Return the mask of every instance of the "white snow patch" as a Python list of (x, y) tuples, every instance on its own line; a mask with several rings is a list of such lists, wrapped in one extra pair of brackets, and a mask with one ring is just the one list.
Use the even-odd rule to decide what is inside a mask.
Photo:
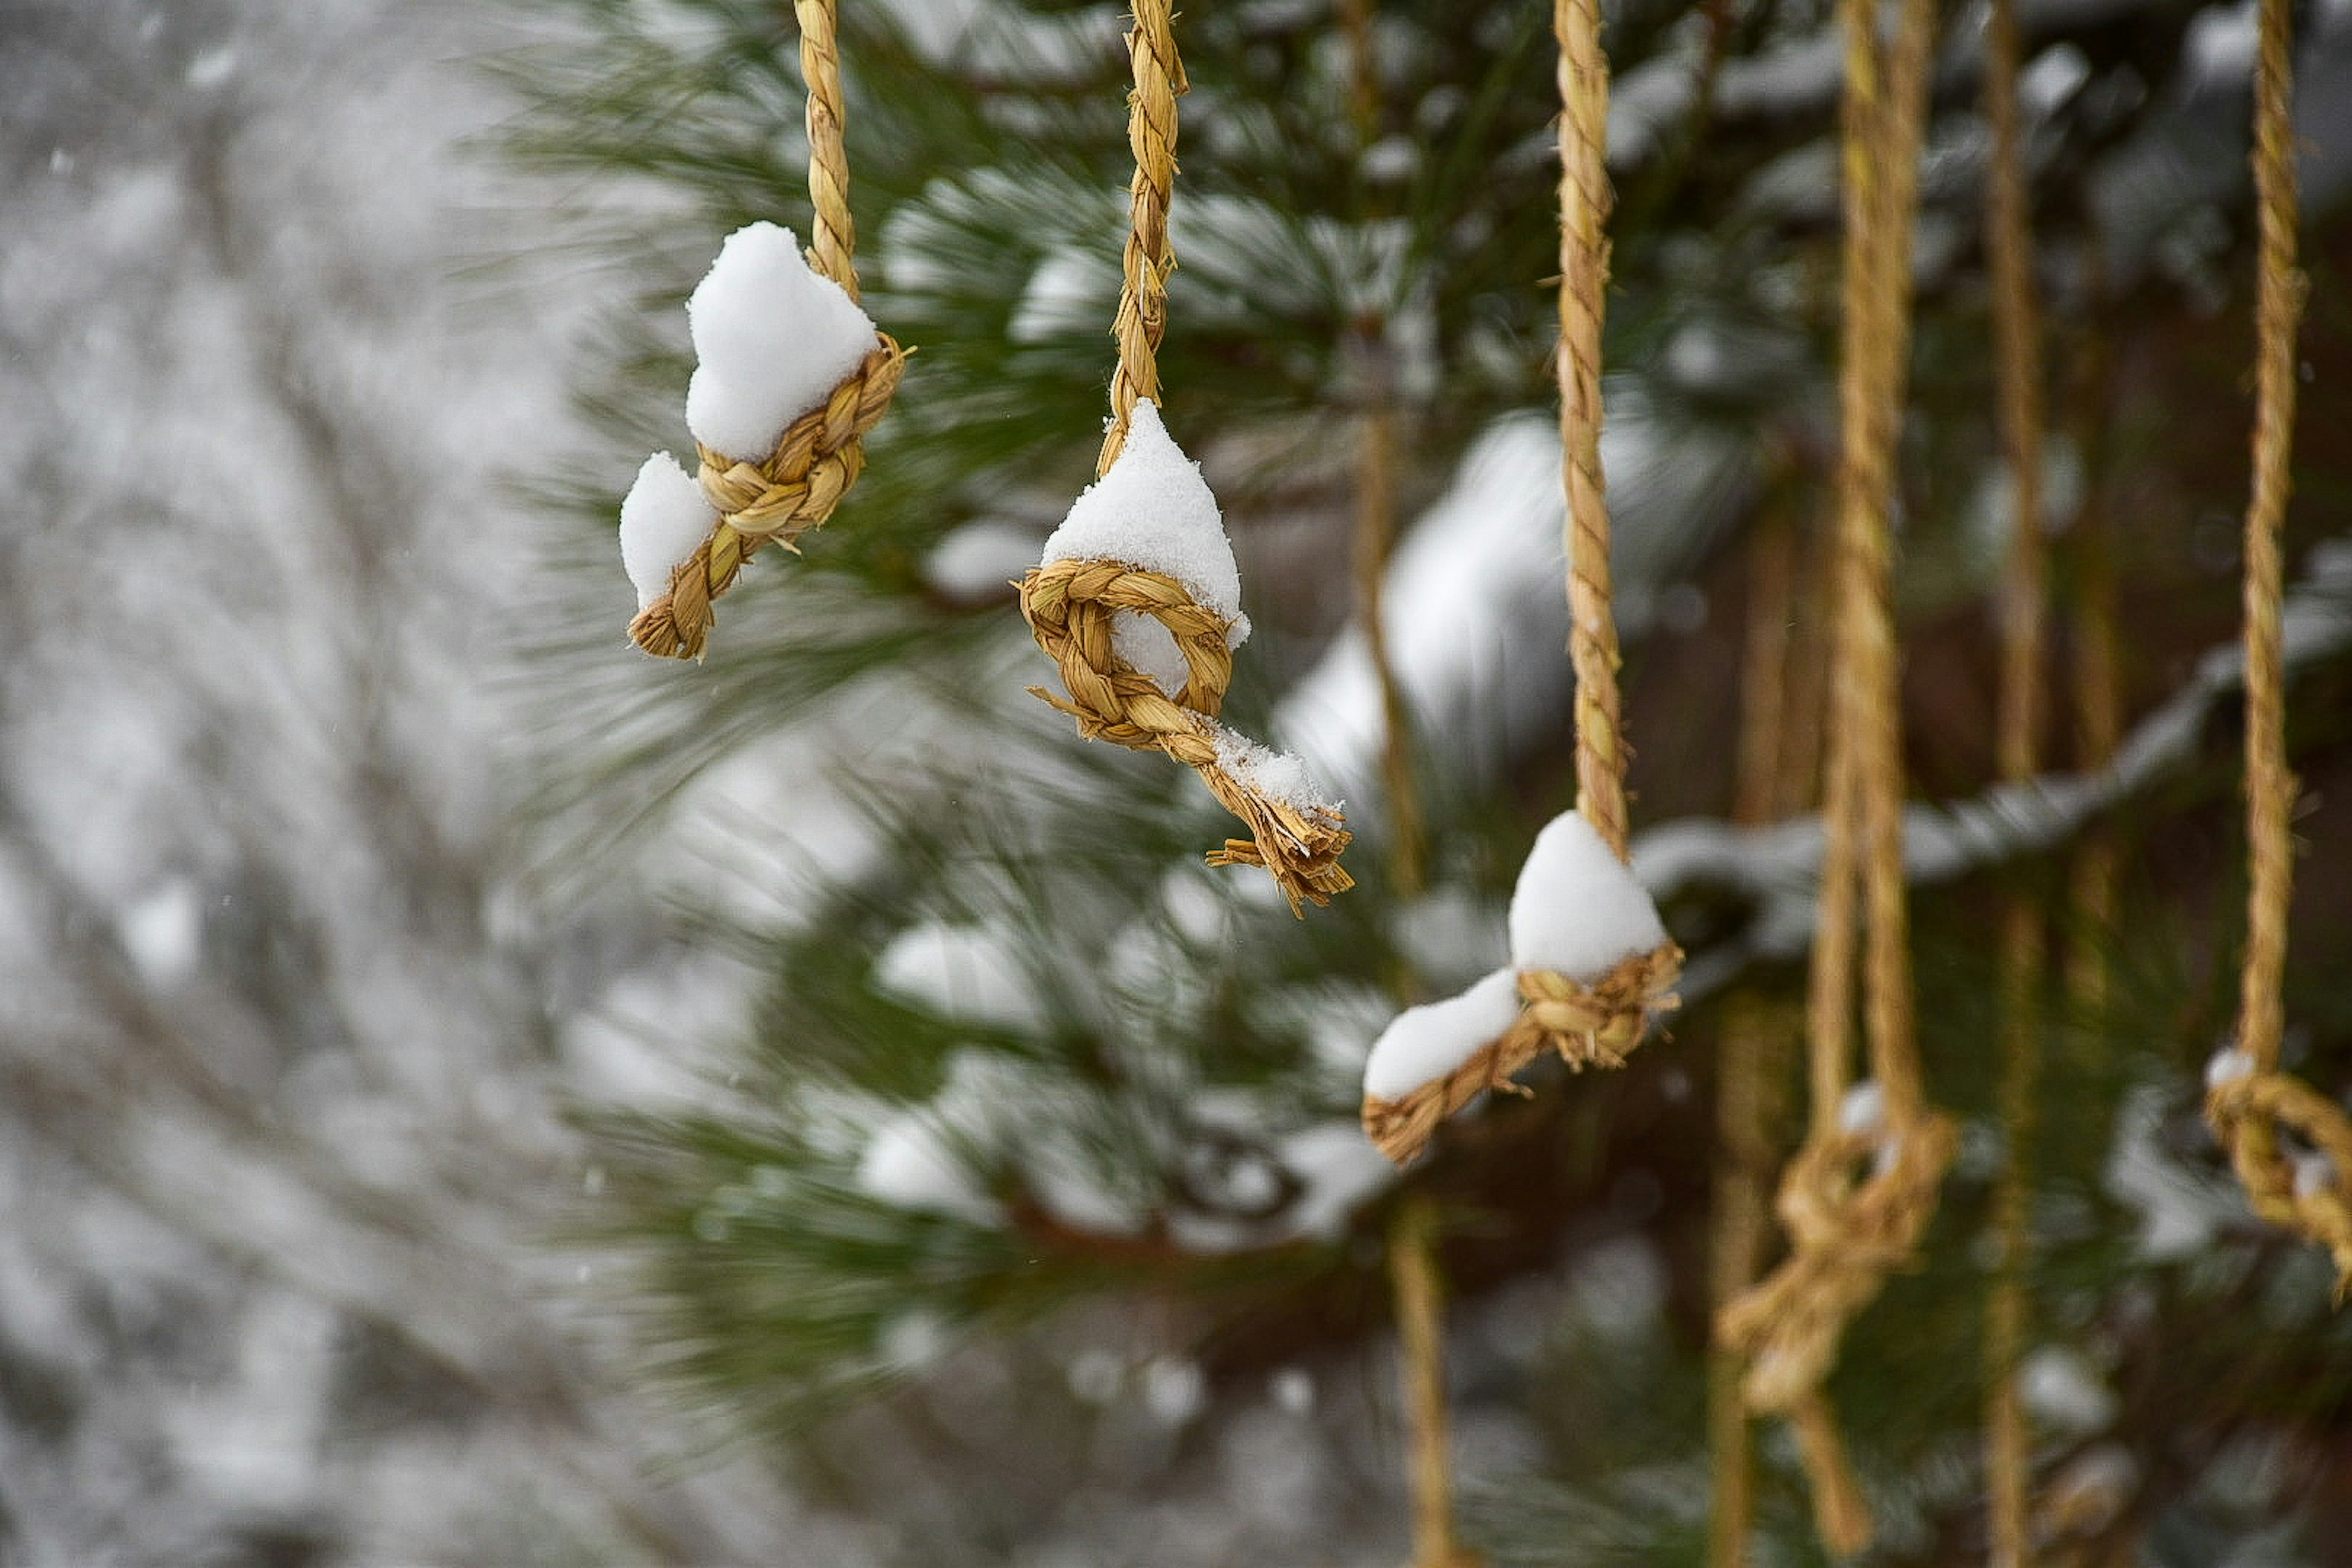
[(866, 1146), (855, 1175), (857, 1186), (867, 1194), (902, 1208), (948, 1214), (992, 1227), (1003, 1218), (999, 1205), (982, 1193), (940, 1129), (919, 1111), (909, 1111), (877, 1127)]
[(2084, 1356), (2065, 1347), (2051, 1345), (2038, 1348), (2026, 1357), (2018, 1372), (2020, 1394), (2028, 1410), (2043, 1425), (2077, 1436), (2085, 1436), (2110, 1426), (2118, 1409), (2118, 1401)]
[(2298, 1198), (2308, 1200), (2318, 1196), (2336, 1185), (2337, 1174), (2333, 1160), (2324, 1152), (2305, 1151), (2295, 1155), (2293, 1162), (2294, 1174), (2294, 1192)]
[(638, 607), (644, 609), (667, 590), (673, 570), (698, 550), (719, 517), (696, 482), (668, 453), (655, 453), (642, 465), (622, 505), (619, 539), (624, 567), (636, 593)]
[(1339, 811), (1340, 803), (1328, 800), (1308, 773), (1306, 763), (1297, 755), (1275, 751), (1220, 725), (1213, 727), (1213, 737), (1218, 748), (1218, 763), (1235, 780), (1266, 796), (1279, 800), (1307, 813), (1334, 816)]
[(2258, 44), (2255, 0), (2243, 0), (2236, 5), (2208, 5), (2191, 19), (2182, 47), (2187, 77), (2198, 88), (2238, 85), (2252, 76)]
[(1197, 1363), (1184, 1359), (1164, 1356), (1154, 1358), (1143, 1367), (1139, 1382), (1142, 1400), (1146, 1410), (1157, 1420), (1168, 1426), (1179, 1426), (1197, 1415), (1206, 1404), (1205, 1377)]
[(1287, 1238), (1334, 1240), (1341, 1235), (1357, 1208), (1397, 1180), (1396, 1169), (1367, 1142), (1356, 1122), (1333, 1121), (1303, 1129), (1278, 1141), (1276, 1156), (1302, 1184), (1302, 1191), (1278, 1221), (1278, 1231)]
[(1872, 1136), (1883, 1131), (1885, 1126), (1885, 1098), (1883, 1087), (1874, 1080), (1864, 1080), (1849, 1087), (1841, 1101), (1838, 1118), (1839, 1132), (1849, 1137)]
[(1018, 945), (1009, 933), (985, 926), (926, 923), (904, 929), (877, 957), (874, 972), (875, 984), (885, 992), (961, 1023), (1027, 1032), (1041, 1029), (1048, 1020), (1025, 979)]
[(1600, 980), (1626, 957), (1651, 952), (1666, 942), (1666, 933), (1651, 897), (1580, 813), (1570, 810), (1544, 827), (1519, 874), (1508, 918), (1512, 960), (1517, 968), (1549, 970), (1586, 984)]
[(942, 537), (926, 560), (923, 575), (932, 589), (950, 600), (975, 602), (1009, 595), (1010, 586), (1035, 557), (1038, 537), (1034, 528), (1002, 518), (980, 518), (959, 526)]
[[(1107, 559), (1175, 578), (1200, 605), (1229, 621), (1228, 647), (1241, 647), (1250, 629), (1242, 609), (1238, 567), (1215, 500), (1199, 468), (1169, 437), (1156, 404), (1138, 402), (1121, 454), (1104, 476), (1082, 493), (1045, 544), (1040, 561)], [(1118, 656), (1172, 696), (1181, 690), (1189, 675), (1172, 635), (1150, 616), (1122, 612), (1113, 623), (1114, 647)]]
[(1275, 1405), (1286, 1414), (1302, 1417), (1311, 1413), (1316, 1404), (1316, 1386), (1312, 1375), (1302, 1368), (1293, 1366), (1281, 1369), (1270, 1379), (1269, 1391)]
[(766, 457), (791, 421), (819, 406), (877, 344), (875, 324), (838, 284), (812, 270), (792, 230), (760, 221), (730, 234), (687, 306), (698, 365), (688, 389), (688, 421), (698, 441), (721, 453), (753, 459)]
[(2206, 1088), (2212, 1089), (2251, 1075), (2256, 1066), (2250, 1053), (2231, 1045), (2217, 1051), (2208, 1061), (2204, 1074)]
[(1454, 998), (1408, 1008), (1393, 1018), (1376, 1042), (1365, 1067), (1364, 1091), (1368, 1098), (1393, 1100), (1453, 1071), (1510, 1027), (1521, 1009), (1516, 971), (1507, 967), (1490, 973)]
[(202, 912), (200, 893), (191, 879), (181, 878), (167, 882), (131, 903), (120, 919), (120, 938), (134, 967), (149, 986), (161, 989), (182, 984), (197, 971), (201, 950)]

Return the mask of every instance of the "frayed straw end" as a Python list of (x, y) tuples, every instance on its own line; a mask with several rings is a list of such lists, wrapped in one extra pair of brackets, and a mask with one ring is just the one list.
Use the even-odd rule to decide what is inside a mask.
[(1832, 1556), (1850, 1557), (1862, 1552), (1871, 1542), (1874, 1528), (1871, 1514), (1849, 1464), (1836, 1424), (1824, 1398), (1817, 1393), (1800, 1400), (1790, 1412), (1790, 1419), (1811, 1491), (1817, 1531)]

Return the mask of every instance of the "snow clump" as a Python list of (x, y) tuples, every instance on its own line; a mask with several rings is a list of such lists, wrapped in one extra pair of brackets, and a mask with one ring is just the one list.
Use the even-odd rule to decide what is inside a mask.
[(1625, 959), (1652, 952), (1668, 941), (1652, 898), (1580, 814), (1570, 810), (1544, 827), (1519, 874), (1508, 916), (1512, 961), (1518, 969), (1550, 971), (1586, 985), (1599, 982)]
[(1394, 1101), (1427, 1083), (1444, 1078), (1511, 1027), (1521, 1007), (1515, 970), (1505, 968), (1487, 975), (1461, 994), (1444, 1001), (1411, 1007), (1399, 1014), (1377, 1040), (1366, 1065), (1363, 1088), (1366, 1098)]
[[(1156, 405), (1146, 399), (1136, 404), (1124, 447), (1108, 472), (1079, 496), (1060, 525), (1046, 540), (1040, 561), (1109, 560), (1173, 578), (1201, 605), (1230, 622), (1226, 646), (1237, 649), (1250, 630), (1242, 610), (1239, 570), (1216, 501), (1199, 468), (1169, 437)], [(1119, 612), (1112, 625), (1115, 653), (1172, 697), (1184, 687), (1189, 670), (1173, 637), (1153, 618), (1132, 612)]]
[(1342, 803), (1327, 800), (1300, 757), (1268, 748), (1219, 724), (1213, 729), (1220, 766), (1239, 784), (1263, 796), (1283, 802), (1310, 815), (1338, 816)]
[(731, 234), (686, 305), (698, 364), (688, 387), (688, 420), (696, 440), (715, 451), (756, 461), (766, 457), (792, 421), (824, 404), (837, 385), (851, 374), (878, 342), (876, 325), (839, 284), (813, 271), (791, 229), (759, 221)]
[(620, 542), (624, 566), (636, 593), (639, 610), (645, 609), (667, 588), (673, 570), (695, 552), (718, 521), (718, 514), (695, 481), (668, 453), (658, 453), (646, 459), (621, 507)]

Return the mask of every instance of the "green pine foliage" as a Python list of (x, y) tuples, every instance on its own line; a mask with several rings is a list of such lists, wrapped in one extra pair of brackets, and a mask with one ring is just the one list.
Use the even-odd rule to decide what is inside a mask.
[[(683, 446), (684, 295), (726, 231), (755, 217), (807, 223), (791, 7), (765, 0), (568, 0), (565, 41), (501, 63), (524, 101), (508, 151), (629, 199), (583, 225), (582, 245), (646, 280), (583, 397), (614, 444), (550, 497), (573, 509), (531, 668), (562, 698), (545, 799), (548, 877), (573, 883), (719, 811), (710, 784), (828, 724), (877, 742), (831, 781), (856, 852), (808, 874), (781, 916), (688, 899), (676, 930), (750, 976), (753, 1002), (696, 1109), (590, 1111), (611, 1175), (600, 1222), (634, 1261), (624, 1295), (648, 1370), (809, 1467), (877, 1409), (924, 1430), (927, 1390), (977, 1353), (1050, 1383), (1062, 1326), (1148, 1307), (1169, 1352), (1200, 1356), (1217, 1411), (1293, 1362), (1385, 1378), (1382, 1227), (1407, 1184), (1444, 1205), (1464, 1401), (1510, 1414), (1524, 1439), (1507, 1465), (1475, 1475), (1468, 1517), (1497, 1563), (1698, 1563), (1706, 1534), (1703, 1383), (1711, 1058), (1725, 985), (1795, 994), (1798, 966), (1751, 954), (1748, 903), (1702, 879), (1665, 911), (1709, 987), (1622, 1076), (1538, 1075), (1538, 1096), (1466, 1118), (1401, 1185), (1350, 1146), (1361, 1052), (1406, 990), (1442, 994), (1496, 963), (1512, 874), (1540, 823), (1567, 804), (1568, 713), (1506, 743), (1490, 714), (1425, 710), (1414, 738), (1434, 890), (1407, 900), (1388, 885), (1381, 802), (1355, 812), (1354, 892), (1295, 921), (1253, 870), (1202, 868), (1225, 821), (1183, 769), (1084, 742), (1021, 688), (1051, 679), (1004, 591), (942, 581), (933, 551), (968, 524), (1045, 531), (1088, 479), (1103, 421), (1128, 171), (1118, 18), (1107, 5), (980, 1), (960, 46), (927, 44), (922, 7), (845, 6), (848, 134), (866, 309), (916, 353), (856, 490), (800, 559), (757, 567), (726, 600), (702, 667), (657, 666), (625, 649), (613, 508), (647, 444)], [(1258, 634), (1239, 659), (1231, 717), (1256, 734), (1349, 613), (1349, 454), (1366, 408), (1392, 410), (1407, 518), (1440, 496), (1479, 437), (1512, 416), (1549, 419), (1557, 261), (1554, 58), (1543, 5), (1423, 0), (1376, 6), (1377, 121), (1359, 122), (1341, 22), (1315, 0), (1191, 7), (1165, 380), (1170, 429), (1207, 468), (1236, 538)], [(2329, 1316), (2324, 1259), (2252, 1224), (2196, 1115), (2198, 1072), (2229, 1029), (2241, 904), (2231, 715), (2175, 771), (2108, 817), (2128, 870), (2118, 929), (2062, 932), (2110, 965), (2113, 1006), (2083, 1017), (2051, 986), (2036, 1163), (2035, 1336), (2105, 1392), (2097, 1418), (2042, 1426), (2042, 1490), (2128, 1469), (2069, 1550), (2094, 1563), (2327, 1562), (2326, 1489), (2351, 1471), (2352, 1330)], [(1621, 546), (1701, 606), (1633, 643), (1628, 674), (1640, 821), (1726, 809), (1740, 646), (1741, 534), (1768, 499), (1820, 513), (1834, 451), (1835, 73), (1819, 68), (1825, 8), (1794, 0), (1707, 7), (1632, 0), (1610, 16), (1621, 142), (1608, 348), (1612, 416), (1643, 426), (1658, 474), (1619, 486)], [(2235, 627), (2231, 522), (2243, 486), (2243, 93), (2197, 85), (2180, 61), (2192, 6), (2155, 3), (2033, 23), (2051, 91), (2035, 128), (2037, 220), (2062, 377), (2097, 342), (2120, 373), (2056, 403), (2066, 516), (2119, 520), (2131, 710), (2145, 712)], [(1982, 1560), (1977, 1415), (1990, 1190), (2000, 1165), (1989, 942), (1999, 899), (2029, 891), (2063, 925), (2064, 844), (1916, 895), (1923, 1046), (1932, 1093), (1967, 1129), (1926, 1258), (1857, 1324), (1832, 1386), (1894, 1563)], [(1927, 173), (1914, 408), (1904, 447), (1902, 579), (1913, 784), (1928, 798), (1974, 795), (1990, 776), (1988, 593), (2000, 556), (1970, 22), (1950, 27)], [(2306, 863), (2289, 999), (2300, 1072), (2333, 1090), (2352, 1080), (2346, 827), (2325, 805)], [(907, 1547), (909, 1562), (994, 1561), (1044, 1515), (988, 1453), (929, 1461), (970, 1510)], [(2340, 653), (2301, 679), (2291, 724), (2305, 779), (2352, 784), (2352, 669)], [(2323, 377), (2307, 405), (2290, 558), (2346, 524), (2344, 455), (2312, 438), (2335, 405)], [(1762, 1431), (1761, 1563), (1820, 1562), (1791, 1447)], [(2342, 227), (2314, 213), (2312, 358), (2343, 361)], [(946, 1164), (938, 1203), (887, 1202), (860, 1169), (894, 1138)], [(1017, 1405), (1040, 1445), (1108, 1419), (1087, 1402), (1030, 1392)], [(842, 1501), (887, 1510), (889, 1488), (836, 1474)], [(1499, 1301), (1543, 1327), (1493, 1349)], [(925, 951), (964, 981), (910, 984)], [(2202, 1226), (2176, 1248), (2158, 1209)]]

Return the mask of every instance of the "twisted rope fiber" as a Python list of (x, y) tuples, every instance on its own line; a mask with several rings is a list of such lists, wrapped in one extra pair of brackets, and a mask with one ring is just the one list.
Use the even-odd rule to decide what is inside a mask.
[[(1081, 735), (1141, 750), (1158, 749), (1195, 769), (1217, 800), (1249, 827), (1250, 839), (1231, 839), (1207, 858), (1211, 865), (1261, 865), (1274, 877), (1296, 915), (1305, 900), (1323, 905), (1355, 884), (1337, 859), (1352, 838), (1338, 811), (1310, 807), (1265, 793), (1223, 764), (1213, 723), (1232, 676), (1227, 619), (1199, 605), (1175, 579), (1111, 560), (1062, 560), (1034, 568), (1019, 583), (1022, 610), (1039, 646), (1056, 663), (1069, 700), (1033, 686), (1031, 692), (1077, 721)], [(1097, 477), (1107, 473), (1122, 449), (1136, 400), (1159, 396), (1155, 353), (1165, 328), (1165, 282), (1173, 264), (1165, 227), (1174, 171), (1175, 97), (1186, 89), (1166, 0), (1138, 0), (1127, 37), (1133, 70), (1129, 141), (1136, 158), (1121, 300), (1114, 331), (1120, 350), (1111, 392), (1114, 416), (1098, 459)], [(1111, 637), (1115, 616), (1122, 611), (1151, 616), (1173, 636), (1187, 663), (1187, 684), (1172, 699), (1117, 655)]]
[[(1778, 1005), (1751, 991), (1729, 999), (1719, 1048), (1708, 1287), (1710, 1301), (1721, 1306), (1752, 1285), (1760, 1270), (1769, 1227), (1769, 1205), (1784, 1107), (1781, 1089), (1798, 1022)], [(1796, 616), (1798, 542), (1793, 515), (1785, 500), (1769, 500), (1749, 540), (1748, 592), (1733, 821), (1760, 826), (1802, 808), (1810, 754), (1788, 744), (1792, 695), (1819, 660), (1815, 638), (1790, 635), (1811, 617)], [(1740, 1394), (1741, 1359), (1717, 1344), (1707, 1357), (1707, 1407), (1710, 1458), (1708, 1568), (1746, 1568), (1755, 1512), (1755, 1476), (1748, 1413)]]
[[(1994, 283), (1992, 301), (2000, 422), (2011, 482), (2015, 521), (1999, 607), (2000, 658), (1997, 748), (2000, 774), (2012, 783), (2033, 778), (2037, 769), (2048, 574), (2042, 521), (2042, 368), (2032, 268), (2030, 205), (2019, 132), (2016, 84), (2021, 55), (2014, 0), (1991, 0), (1985, 96), (1995, 141), (1987, 206), (1987, 244)], [(1999, 1104), (2008, 1158), (1995, 1194), (1996, 1275), (1987, 1305), (1985, 1448), (1991, 1568), (2026, 1568), (2031, 1560), (2032, 1433), (2016, 1375), (2028, 1329), (2027, 1268), (2031, 1248), (2032, 1171), (2029, 1163), (2040, 1071), (2037, 1013), (2045, 932), (2039, 910), (2030, 894), (2018, 893), (2003, 912), (2000, 953)]]
[(1160, 398), (1155, 353), (1165, 333), (1167, 281), (1176, 264), (1168, 233), (1178, 132), (1177, 98), (1190, 89), (1173, 38), (1171, 0), (1134, 0), (1127, 41), (1131, 66), (1129, 138), (1135, 168), (1130, 183), (1130, 226), (1122, 254), (1122, 290), (1113, 330), (1118, 352), (1110, 394), (1113, 416), (1098, 457), (1097, 476), (1107, 472), (1123, 447), (1136, 401)]
[[(1251, 828), (1249, 840), (1232, 839), (1207, 858), (1214, 865), (1257, 865), (1269, 870), (1297, 913), (1303, 900), (1322, 905), (1354, 884), (1338, 858), (1351, 838), (1339, 814), (1309, 810), (1236, 779), (1221, 762), (1213, 724), (1233, 674), (1225, 618), (1198, 605), (1175, 579), (1112, 561), (1065, 559), (1034, 569), (1020, 582), (1022, 609), (1035, 639), (1058, 668), (1068, 699), (1034, 686), (1030, 692), (1076, 720), (1081, 735), (1139, 750), (1157, 749), (1196, 770), (1217, 799)], [(1111, 641), (1115, 616), (1121, 611), (1151, 616), (1172, 635), (1187, 664), (1187, 683), (1173, 699), (1116, 654)]]
[[(2259, 1215), (2328, 1247), (2336, 1269), (2339, 1305), (2352, 1289), (2352, 1127), (2336, 1103), (2278, 1070), (2292, 872), (2290, 812), (2298, 787), (2286, 759), (2281, 638), (2282, 565), (2280, 538), (2290, 486), (2290, 454), (2295, 403), (2295, 342), (2305, 284), (2296, 264), (2297, 195), (2292, 148), (2290, 22), (2286, 0), (2261, 0), (2252, 164), (2259, 214), (2258, 363), (2252, 488), (2247, 514), (2244, 594), (2246, 668), (2248, 833), (2251, 860), (2247, 940), (2242, 973), (2238, 1047), (2251, 1059), (2252, 1070), (2209, 1091), (2206, 1111)], [(2282, 1126), (2299, 1134), (2330, 1162), (2325, 1181), (2300, 1183), (2277, 1138)]]
[[(1604, 229), (1611, 199), (1605, 167), (1608, 80), (1597, 0), (1555, 0), (1553, 17), (1559, 52), (1561, 241), (1559, 379), (1571, 631), (1570, 651), (1576, 676), (1577, 808), (1622, 862), (1628, 858), (1618, 675), (1620, 659), (1612, 604), (1609, 522), (1598, 444), (1602, 414), (1600, 373), (1608, 246)], [(1673, 1008), (1684, 953), (1671, 941), (1648, 952), (1631, 955), (1590, 987), (1558, 973), (1528, 969), (1517, 976), (1524, 1008), (1512, 1027), (1449, 1073), (1392, 1100), (1366, 1097), (1360, 1116), (1368, 1136), (1389, 1158), (1402, 1164), (1417, 1156), (1440, 1123), (1489, 1089), (1521, 1093), (1511, 1076), (1549, 1051), (1579, 1071), (1586, 1066), (1622, 1067), (1656, 1014)]]
[(1558, 79), (1563, 108), (1559, 129), (1561, 222), (1559, 361), (1571, 620), (1570, 650), (1575, 675), (1577, 807), (1622, 861), (1627, 858), (1628, 826), (1618, 673), (1621, 662), (1612, 600), (1610, 522), (1599, 446), (1602, 417), (1601, 363), (1610, 251), (1604, 226), (1613, 199), (1604, 164), (1610, 77), (1601, 41), (1598, 0), (1554, 0), (1554, 25), (1559, 50)]
[(1672, 988), (1680, 973), (1683, 952), (1671, 942), (1624, 961), (1590, 988), (1549, 972), (1527, 971), (1517, 976), (1523, 1009), (1509, 1031), (1482, 1047), (1454, 1070), (1391, 1100), (1367, 1096), (1361, 1110), (1362, 1127), (1381, 1152), (1402, 1166), (1419, 1155), (1440, 1124), (1489, 1089), (1523, 1096), (1528, 1093), (1512, 1076), (1549, 1052), (1559, 1054), (1573, 1071), (1588, 1066), (1622, 1067), (1625, 1053), (1638, 1044), (1652, 1015), (1675, 1007)]
[[(720, 517), (702, 546), (673, 570), (667, 588), (632, 620), (628, 634), (637, 646), (655, 657), (700, 658), (714, 617), (710, 602), (731, 587), (744, 562), (771, 542), (797, 552), (797, 538), (826, 521), (864, 468), (862, 437), (880, 420), (902, 377), (907, 353), (887, 333), (877, 333), (877, 345), (824, 404), (789, 425), (766, 457), (753, 459), (721, 454), (698, 442), (698, 484)], [(809, 258), (814, 269), (842, 287), (854, 302), (860, 297), (853, 258), (856, 229), (847, 202), (848, 167), (843, 132), (845, 114), (834, 0), (795, 0), (803, 76), (807, 85), (808, 184), (814, 216)]]
[(1479, 1559), (1463, 1551), (1455, 1541), (1452, 1520), (1452, 1478), (1448, 1448), (1444, 1362), (1444, 1304), (1436, 1253), (1437, 1221), (1431, 1198), (1421, 1193), (1402, 1205), (1391, 1226), (1388, 1255), (1411, 1428), (1409, 1464), (1414, 1500), (1412, 1568), (1475, 1568)]
[[(1867, 1542), (1871, 1523), (1821, 1390), (1848, 1321), (1876, 1296), (1888, 1272), (1908, 1265), (1956, 1144), (1950, 1121), (1926, 1108), (1913, 1037), (1902, 853), (1898, 667), (1891, 610), (1888, 515), (1909, 348), (1910, 262), (1927, 66), (1934, 38), (1934, 0), (1905, 0), (1899, 30), (1883, 71), (1869, 0), (1840, 0), (1846, 41), (1844, 121), (1845, 330), (1841, 378), (1843, 442), (1837, 539), (1836, 663), (1821, 920), (1809, 998), (1813, 1110), (1810, 1140), (1786, 1172), (1778, 1205), (1792, 1253), (1776, 1272), (1718, 1314), (1719, 1337), (1751, 1359), (1743, 1391), (1752, 1410), (1785, 1414), (1795, 1423), (1813, 1489), (1817, 1524), (1832, 1552), (1851, 1554)], [(1884, 1128), (1848, 1133), (1836, 1125), (1848, 1068), (1856, 868), (1868, 906), (1865, 1014), (1873, 1075), (1885, 1096)], [(1874, 1166), (1857, 1181), (1853, 1169), (1866, 1155)]]

